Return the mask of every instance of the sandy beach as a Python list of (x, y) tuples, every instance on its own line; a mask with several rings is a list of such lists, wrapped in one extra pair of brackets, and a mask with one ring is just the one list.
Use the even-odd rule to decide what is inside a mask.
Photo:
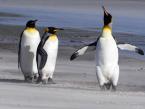
[[(118, 89), (116, 92), (106, 91), (102, 92), (99, 87), (96, 77), (94, 52), (90, 52), (74, 61), (69, 61), (70, 55), (78, 48), (86, 43), (90, 42), (96, 39), (97, 32), (91, 31), (87, 31), (75, 29), (68, 29), (58, 34), (60, 40), (59, 53), (55, 72), (54, 77), (56, 84), (46, 85), (25, 83), (23, 77), (22, 73), (17, 67), (17, 51), (18, 33), (24, 28), (19, 26), (15, 26), (1, 25), (0, 27), (2, 32), (0, 34), (1, 41), (0, 45), (0, 92), (0, 108), (7, 109), (49, 109), (80, 109), (84, 108), (85, 109), (89, 108), (94, 109), (98, 108), (102, 109), (110, 109), (115, 108), (122, 109), (122, 108), (126, 109), (130, 108), (135, 109), (144, 109), (145, 105), (145, 72), (145, 61), (143, 60), (144, 56), (139, 56), (135, 54), (131, 56), (128, 54), (120, 52), (120, 58), (119, 62), (120, 66), (120, 76), (119, 80)], [(143, 48), (145, 41), (141, 36), (135, 36), (123, 33), (115, 33), (119, 41), (123, 41), (130, 42)], [(5, 32), (13, 30), (11, 34)], [(91, 35), (89, 38), (86, 34)], [(70, 36), (67, 35), (71, 32)], [(42, 29), (40, 27), (40, 32)]]
[[(60, 0), (57, 4), (57, 0), (37, 0), (33, 4), (33, 0), (29, 0), (29, 3), (24, 1), (16, 0), (12, 4), (11, 0), (0, 0), (0, 73), (0, 109), (115, 109), (113, 108), (121, 109), (145, 109), (145, 56), (141, 56), (135, 53), (119, 51), (120, 57), (119, 55), (120, 74), (118, 86), (116, 92), (108, 91), (101, 91), (96, 77), (95, 60), (95, 52), (90, 52), (80, 57), (73, 61), (68, 60), (72, 53), (77, 49), (84, 45), (97, 39), (100, 33), (100, 29), (96, 29), (102, 27), (102, 17), (100, 6), (96, 7), (95, 0), (89, 1), (91, 0)], [(55, 73), (54, 74), (54, 80), (57, 84), (49, 84), (45, 85), (41, 84), (31, 84), (25, 82), (21, 71), (17, 65), (17, 56), (19, 37), (20, 33), (23, 31), (25, 23), (29, 19), (42, 19), (38, 23), (38, 28), (42, 36), (44, 27), (52, 25), (65, 28), (63, 29), (65, 30), (58, 33), (59, 42), (59, 50)], [(145, 27), (144, 20), (145, 16), (143, 14), (145, 3), (143, 0), (134, 1), (136, 0), (126, 0), (126, 2), (121, 0), (109, 0), (105, 2), (105, 4), (112, 13), (114, 17), (113, 32), (113, 36), (119, 41), (133, 44), (139, 47), (145, 51), (145, 37), (143, 29)], [(134, 16), (134, 11), (138, 15)], [(23, 6), (19, 5), (23, 3)]]

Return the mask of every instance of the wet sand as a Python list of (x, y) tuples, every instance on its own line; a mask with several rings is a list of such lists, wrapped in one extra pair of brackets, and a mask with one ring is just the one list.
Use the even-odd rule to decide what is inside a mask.
[[(120, 68), (120, 76), (119, 81), (118, 88), (116, 92), (108, 91), (101, 91), (98, 85), (96, 77), (94, 52), (90, 52), (74, 61), (69, 61), (70, 55), (78, 48), (86, 43), (94, 41), (99, 33), (94, 31), (88, 30), (84, 30), (72, 28), (65, 28), (65, 31), (58, 33), (60, 42), (58, 57), (56, 68), (54, 75), (54, 80), (57, 84), (51, 84), (46, 85), (25, 83), (23, 77), (22, 73), (17, 67), (17, 45), (19, 37), (20, 32), (23, 30), (24, 26), (18, 26), (0, 25), (0, 92), (0, 108), (5, 109), (52, 109), (89, 109), (87, 108), (96, 109), (96, 108), (103, 109), (110, 109), (114, 108), (123, 109), (144, 109), (145, 105), (145, 60), (144, 56), (139, 56), (135, 54), (131, 55), (127, 53), (120, 52), (120, 58), (119, 62)], [(144, 48), (145, 44), (145, 40), (143, 37), (125, 33), (114, 33), (118, 41), (128, 42), (137, 45), (145, 50)], [(42, 32), (42, 27), (38, 29)]]

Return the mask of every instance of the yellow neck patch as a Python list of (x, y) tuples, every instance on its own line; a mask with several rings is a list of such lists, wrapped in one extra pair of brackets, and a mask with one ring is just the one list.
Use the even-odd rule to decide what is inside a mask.
[(50, 35), (48, 40), (54, 41), (57, 40), (57, 36), (55, 35)]
[(102, 30), (102, 37), (107, 38), (113, 37), (112, 36), (112, 30), (110, 26), (104, 26)]
[(111, 27), (107, 25), (108, 26), (104, 26), (103, 29), (104, 32), (112, 32), (112, 28)]
[(28, 27), (27, 29), (26, 27), (26, 31), (30, 32), (30, 33), (38, 31), (34, 28), (32, 28)]

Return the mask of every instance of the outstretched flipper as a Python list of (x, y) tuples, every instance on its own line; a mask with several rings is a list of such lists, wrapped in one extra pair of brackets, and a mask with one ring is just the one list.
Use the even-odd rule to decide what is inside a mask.
[(84, 55), (86, 52), (95, 50), (96, 48), (97, 43), (99, 39), (98, 37), (97, 41), (94, 42), (85, 46), (84, 46), (76, 51), (77, 52), (74, 52), (70, 58), (70, 60), (73, 60), (79, 56)]
[(141, 55), (144, 55), (144, 51), (136, 46), (130, 44), (122, 43), (118, 43), (117, 45), (120, 50), (123, 50), (135, 52)]
[(21, 43), (23, 32), (22, 32), (20, 36), (20, 38), (18, 48), (18, 69), (20, 67), (20, 63), (21, 55)]

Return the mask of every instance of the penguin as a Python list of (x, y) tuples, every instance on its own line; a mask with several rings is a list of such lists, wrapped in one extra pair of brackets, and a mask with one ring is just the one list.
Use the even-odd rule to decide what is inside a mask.
[(124, 43), (116, 42), (116, 41), (112, 35), (112, 15), (108, 12), (107, 11), (103, 5), (104, 17), (104, 25), (102, 29), (102, 31), (100, 35), (95, 42), (89, 44), (84, 46), (76, 51), (71, 55), (70, 60), (73, 60), (79, 56), (83, 55), (88, 51), (92, 50), (96, 50), (96, 73), (99, 85), (102, 90), (109, 90), (111, 87), (113, 91), (116, 91), (117, 86), (119, 77), (119, 66), (118, 62), (119, 58), (118, 48), (122, 50), (126, 50), (135, 52), (141, 55), (144, 55), (144, 51), (141, 49), (133, 45)]
[[(39, 71), (39, 78), (37, 82), (42, 82), (44, 84), (51, 83), (49, 84), (54, 84), (53, 78), (53, 74), (55, 69), (56, 59), (57, 59), (58, 47), (59, 41), (56, 34), (58, 30), (63, 30), (62, 28), (48, 27), (45, 30), (45, 31), (38, 46), (37, 51), (37, 64)], [(39, 60), (39, 56), (40, 58), (40, 63)]]
[(38, 74), (37, 64), (36, 60), (36, 56), (37, 48), (40, 42), (40, 36), (39, 32), (36, 28), (35, 23), (36, 25), (37, 20), (29, 20), (26, 24), (26, 26), (22, 33), (21, 33), (19, 42), (18, 57), (18, 68), (21, 68), (21, 70), (23, 73), (25, 81), (29, 82), (33, 82), (36, 81), (39, 75)]

